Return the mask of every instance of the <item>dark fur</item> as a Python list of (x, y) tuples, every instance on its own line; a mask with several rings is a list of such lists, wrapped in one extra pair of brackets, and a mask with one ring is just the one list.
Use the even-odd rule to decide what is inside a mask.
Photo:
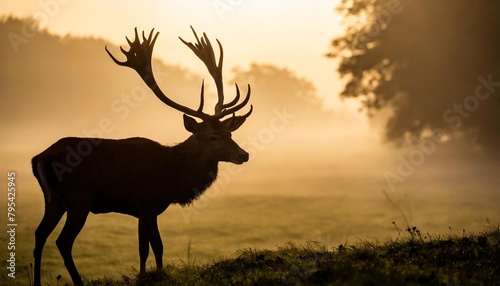
[[(47, 171), (49, 190), (43, 189), (46, 197), (55, 197), (63, 203), (74, 196), (74, 192), (80, 192), (86, 196), (93, 194), (94, 198), (90, 211), (96, 213), (118, 212), (138, 217), (142, 208), (155, 209), (154, 214), (159, 215), (172, 203), (177, 203), (183, 206), (190, 203), (201, 195), (215, 180), (217, 173), (217, 161), (200, 162), (199, 158), (203, 156), (200, 148), (189, 139), (182, 143), (171, 147), (165, 146), (145, 138), (131, 138), (119, 140), (79, 138), (70, 137), (59, 140), (46, 150), (32, 159), (33, 173), (41, 184), (38, 172), (38, 163)], [(94, 149), (86, 156), (80, 155), (81, 163), (74, 167), (67, 164), (66, 159), (68, 147), (76, 151), (78, 143), (82, 140), (90, 142), (98, 142), (93, 140), (100, 140), (97, 146), (86, 144)], [(60, 169), (62, 181), (58, 178), (52, 165), (55, 161), (70, 168), (71, 172)]]
[(225, 128), (233, 123), (229, 121), (196, 123), (193, 119), (185, 118), (186, 127), (194, 133), (187, 140), (177, 145), (169, 147), (145, 138), (132, 138), (119, 140), (69, 137), (61, 139), (32, 159), (33, 173), (39, 182), (45, 197), (45, 212), (42, 221), (35, 232), (34, 269), (34, 277), (35, 285), (40, 285), (41, 255), (47, 238), (67, 211), (67, 219), (63, 229), (56, 242), (68, 270), (75, 285), (82, 285), (82, 280), (74, 264), (71, 252), (74, 240), (84, 225), (89, 212), (96, 213), (116, 212), (131, 215), (139, 219), (139, 238), (140, 272), (144, 272), (150, 244), (155, 255), (157, 267), (162, 268), (163, 246), (157, 224), (157, 217), (171, 204), (176, 203), (185, 206), (200, 196), (216, 179), (219, 160), (240, 164), (248, 160), (248, 154), (231, 139), (230, 131)]

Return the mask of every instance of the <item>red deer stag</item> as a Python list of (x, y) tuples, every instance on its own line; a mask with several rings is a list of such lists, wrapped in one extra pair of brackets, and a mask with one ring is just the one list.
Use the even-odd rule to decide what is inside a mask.
[[(215, 181), (219, 161), (241, 164), (249, 160), (249, 154), (237, 145), (231, 138), (231, 133), (240, 127), (251, 113), (252, 107), (244, 116), (236, 116), (235, 112), (244, 107), (250, 99), (250, 85), (244, 100), (239, 103), (240, 95), (237, 84), (235, 99), (224, 104), (222, 73), (223, 51), (219, 41), (220, 56), (217, 63), (212, 45), (205, 34), (200, 39), (192, 28), (197, 43), (189, 43), (180, 38), (204, 63), (216, 83), (218, 98), (213, 116), (203, 112), (204, 100), (204, 88), (202, 82), (200, 106), (195, 110), (177, 103), (166, 96), (157, 85), (151, 67), (152, 51), (159, 32), (153, 36), (154, 28), (147, 38), (142, 32), (142, 43), (135, 28), (135, 38), (133, 42), (126, 38), (130, 47), (129, 52), (120, 47), (127, 59), (123, 62), (118, 60), (106, 49), (107, 53), (116, 64), (134, 69), (159, 99), (167, 105), (184, 113), (184, 128), (193, 134), (185, 141), (177, 145), (169, 147), (145, 138), (133, 138), (118, 140), (91, 138), (63, 138), (32, 159), (32, 168), (44, 194), (45, 202), (45, 214), (35, 233), (34, 266), (34, 285), (41, 285), (40, 271), (42, 251), (47, 239), (66, 211), (67, 220), (56, 242), (65, 265), (75, 286), (83, 284), (72, 257), (72, 247), (75, 239), (84, 225), (90, 211), (95, 214), (113, 212), (131, 215), (138, 218), (140, 273), (144, 273), (150, 245), (153, 251), (158, 269), (162, 268), (163, 246), (157, 224), (157, 217), (171, 204), (187, 205), (200, 196)], [(233, 116), (223, 120), (228, 114)], [(193, 117), (202, 120), (197, 122)]]

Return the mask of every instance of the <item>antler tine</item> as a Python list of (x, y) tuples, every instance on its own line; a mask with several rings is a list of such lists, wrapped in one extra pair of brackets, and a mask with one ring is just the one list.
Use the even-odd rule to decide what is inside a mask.
[(245, 114), (240, 117), (246, 118), (249, 117), (252, 113), (253, 109), (253, 105), (250, 105), (250, 110)]
[[(228, 109), (223, 109), (220, 113), (215, 115), (218, 118), (223, 118), (223, 117), (228, 115), (229, 114), (234, 113), (244, 107), (249, 101), (251, 93), (251, 88), (249, 84), (247, 86), (247, 94), (244, 99), (241, 103), (232, 107)], [(239, 99), (240, 95), (240, 93), (239, 88), (237, 84), (235, 84), (237, 94), (234, 100), (227, 104), (229, 106), (235, 105), (234, 104), (238, 101), (235, 99)], [(251, 105), (251, 108), (250, 113), (253, 107)], [(249, 116), (250, 114), (249, 114), (245, 116)]]
[(237, 90), (235, 98), (230, 102), (226, 104), (223, 104), (222, 106), (222, 110), (227, 109), (227, 108), (232, 106), (236, 104), (239, 100), (240, 98), (240, 94), (239, 89), (236, 83), (235, 82), (236, 88), (236, 92)]
[(206, 33), (203, 33), (202, 38), (198, 37), (196, 32), (191, 25), (191, 30), (192, 30), (196, 40), (196, 43), (187, 42), (180, 37), (179, 38), (182, 42), (192, 50), (204, 63), (215, 82), (217, 90), (218, 96), (218, 101), (215, 107), (215, 115), (219, 114), (225, 108), (223, 103), (224, 99), (223, 86), (222, 72), (223, 58), (223, 49), (221, 43), (217, 40), (220, 52), (219, 58), (218, 62), (216, 62), (214, 49)]
[(152, 56), (152, 52), (159, 33), (158, 31), (153, 37), (154, 30), (153, 28), (147, 38), (143, 30), (142, 35), (142, 44), (136, 27), (134, 33), (134, 41), (130, 41), (127, 36), (126, 39), (130, 47), (128, 51), (124, 50), (120, 45), (120, 49), (127, 59), (122, 62), (116, 59), (107, 48), (106, 45), (105, 49), (108, 54), (115, 63), (121, 66), (126, 66), (134, 69), (148, 86), (162, 102), (171, 107), (186, 114), (199, 118), (203, 120), (211, 118), (211, 116), (202, 112), (204, 101), (204, 89), (202, 85), (201, 100), (198, 110), (194, 110), (190, 108), (175, 102), (166, 96), (159, 87), (154, 77), (151, 64)]
[(204, 105), (204, 80), (202, 80), (202, 84), (200, 98), (200, 104), (197, 110), (198, 112), (202, 112)]
[(219, 113), (225, 108), (224, 103), (223, 85), (222, 82), (222, 74), (223, 58), (224, 54), (222, 46), (218, 39), (216, 39), (217, 45), (218, 43), (220, 53), (219, 58), (218, 66), (220, 74), (220, 88), (219, 86), (217, 87), (218, 93), (218, 101), (215, 107), (215, 114)]
[(134, 30), (134, 41), (132, 41), (127, 37), (125, 37), (130, 47), (131, 48), (127, 51), (120, 46), (120, 49), (127, 59), (122, 62), (116, 59), (107, 48), (105, 45), (105, 50), (115, 63), (121, 66), (126, 66), (136, 70), (142, 77), (141, 73), (151, 72), (151, 65), (152, 51), (157, 38), (160, 32), (157, 32), (153, 38), (154, 29), (152, 29), (148, 38), (146, 39), (143, 31), (143, 42), (141, 43), (136, 27)]

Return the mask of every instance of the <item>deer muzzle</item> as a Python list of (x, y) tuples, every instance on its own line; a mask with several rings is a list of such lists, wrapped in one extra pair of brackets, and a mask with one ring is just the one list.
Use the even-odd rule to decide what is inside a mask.
[(232, 159), (231, 162), (237, 164), (241, 164), (248, 161), (249, 159), (249, 154), (244, 150), (240, 147), (238, 145), (238, 147), (237, 151), (235, 155)]

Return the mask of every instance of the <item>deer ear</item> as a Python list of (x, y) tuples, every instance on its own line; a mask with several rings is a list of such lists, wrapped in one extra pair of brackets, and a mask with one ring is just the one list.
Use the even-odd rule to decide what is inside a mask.
[(192, 133), (194, 133), (196, 132), (198, 128), (198, 124), (199, 124), (196, 120), (191, 117), (190, 117), (185, 114), (183, 115), (184, 125), (184, 126), (186, 130)]
[(246, 118), (247, 117), (239, 116), (234, 116), (232, 117), (227, 119), (223, 121), (222, 122), (228, 130), (228, 131), (232, 132), (236, 130), (245, 122)]

